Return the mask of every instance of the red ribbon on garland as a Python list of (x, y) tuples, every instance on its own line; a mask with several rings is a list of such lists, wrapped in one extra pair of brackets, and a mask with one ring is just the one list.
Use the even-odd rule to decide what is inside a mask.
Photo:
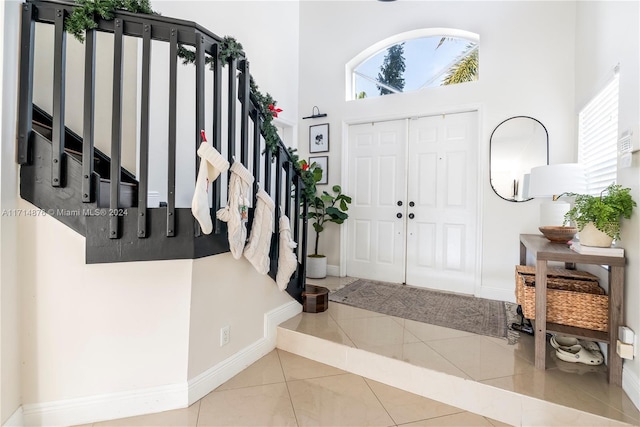
[(269, 106), (268, 107), (273, 116), (277, 118), (278, 117), (278, 113), (282, 112), (283, 110), (279, 108), (276, 108), (273, 104), (269, 104)]

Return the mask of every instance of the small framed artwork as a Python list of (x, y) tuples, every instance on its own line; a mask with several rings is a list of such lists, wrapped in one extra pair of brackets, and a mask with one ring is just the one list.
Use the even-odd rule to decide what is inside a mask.
[(328, 184), (328, 156), (321, 156), (319, 157), (309, 157), (309, 164), (316, 163), (317, 167), (321, 168), (323, 173), (321, 179), (316, 184)]
[(323, 124), (310, 126), (309, 131), (309, 153), (329, 152), (329, 123)]

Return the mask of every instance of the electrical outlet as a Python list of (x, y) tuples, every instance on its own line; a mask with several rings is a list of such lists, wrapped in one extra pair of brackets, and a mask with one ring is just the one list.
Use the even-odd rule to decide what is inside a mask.
[(230, 327), (231, 326), (228, 325), (224, 326), (220, 329), (220, 345), (221, 347), (229, 343), (230, 339)]

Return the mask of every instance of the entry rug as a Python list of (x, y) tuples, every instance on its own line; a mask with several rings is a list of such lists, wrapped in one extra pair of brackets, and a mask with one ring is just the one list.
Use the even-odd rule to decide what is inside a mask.
[(334, 292), (330, 293), (329, 300), (380, 313), (454, 329), (482, 335), (507, 339), (510, 343), (516, 338), (508, 329), (507, 323), (511, 320), (507, 314), (507, 308), (504, 302), (397, 284), (360, 279)]

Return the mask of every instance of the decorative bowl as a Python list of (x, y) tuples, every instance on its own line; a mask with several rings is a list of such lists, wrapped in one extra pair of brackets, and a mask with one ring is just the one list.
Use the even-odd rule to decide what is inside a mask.
[(570, 240), (572, 240), (574, 236), (578, 231), (577, 227), (554, 226), (542, 226), (538, 228), (542, 234), (549, 240), (552, 242), (561, 243), (566, 243)]

